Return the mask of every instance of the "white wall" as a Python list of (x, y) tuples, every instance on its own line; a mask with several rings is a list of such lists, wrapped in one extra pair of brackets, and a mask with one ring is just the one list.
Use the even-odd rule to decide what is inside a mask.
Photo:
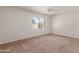
[(54, 17), (52, 15), (52, 20), (51, 18), (52, 22), (52, 33), (66, 36), (77, 38), (79, 38), (79, 13), (75, 12), (69, 12), (71, 13), (66, 13), (58, 15)]
[[(27, 11), (12, 7), (0, 7), (0, 44), (9, 42), (18, 40), (31, 37), (37, 36), (50, 33), (50, 24), (49, 17), (48, 16), (35, 13), (31, 12), (33, 13)], [(32, 26), (32, 17), (34, 16), (38, 16), (45, 19), (46, 21), (46, 28), (44, 29), (33, 29)]]

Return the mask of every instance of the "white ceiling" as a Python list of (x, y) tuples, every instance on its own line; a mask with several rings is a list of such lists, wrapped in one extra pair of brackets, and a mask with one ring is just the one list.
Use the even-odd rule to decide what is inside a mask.
[[(71, 12), (78, 10), (79, 10), (79, 7), (77, 6), (22, 6), (19, 8), (24, 8), (24, 9), (36, 12), (43, 14), (52, 15), (60, 14), (66, 12), (73, 11)], [(48, 12), (49, 7), (51, 9), (53, 9), (49, 11), (51, 12)]]

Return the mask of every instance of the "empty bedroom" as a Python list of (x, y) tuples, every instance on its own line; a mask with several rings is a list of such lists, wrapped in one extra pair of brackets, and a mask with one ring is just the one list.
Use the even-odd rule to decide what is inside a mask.
[(79, 7), (77, 6), (0, 6), (0, 53), (79, 53)]

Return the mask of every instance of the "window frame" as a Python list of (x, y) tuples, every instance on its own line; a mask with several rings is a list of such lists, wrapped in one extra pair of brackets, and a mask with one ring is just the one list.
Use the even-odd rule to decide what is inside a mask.
[(45, 27), (45, 19), (40, 17), (34, 16), (33, 15), (32, 20), (33, 29), (44, 29)]

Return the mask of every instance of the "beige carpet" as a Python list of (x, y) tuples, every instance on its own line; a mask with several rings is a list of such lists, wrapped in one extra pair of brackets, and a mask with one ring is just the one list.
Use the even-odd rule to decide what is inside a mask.
[(5, 44), (1, 45), (0, 46), (0, 52), (5, 52), (8, 53), (6, 52), (11, 53), (72, 53), (77, 52), (78, 54), (79, 50), (79, 39), (76, 39), (62, 36), (54, 35), (45, 35), (47, 36), (43, 36), (36, 38), (30, 39), (26, 39), (18, 41)]

